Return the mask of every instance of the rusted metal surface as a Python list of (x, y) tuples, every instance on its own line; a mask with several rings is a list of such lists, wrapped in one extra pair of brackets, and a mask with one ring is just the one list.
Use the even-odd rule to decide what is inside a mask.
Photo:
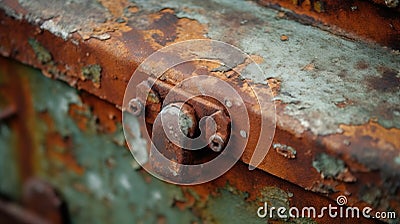
[[(17, 132), (17, 138), (22, 140), (28, 135), (33, 135), (35, 142), (32, 153), (38, 156), (33, 158), (28, 155), (25, 159), (34, 160), (34, 165), (28, 164), (31, 172), (22, 176), (27, 176), (29, 181), (25, 187), (26, 198), (39, 201), (33, 197), (41, 195), (51, 199), (47, 205), (59, 205), (59, 198), (54, 196), (54, 188), (65, 199), (72, 223), (85, 223), (89, 222), (104, 223), (116, 222), (123, 223), (142, 222), (146, 223), (167, 222), (178, 222), (185, 223), (196, 222), (219, 223), (263, 223), (267, 221), (281, 223), (315, 223), (315, 220), (301, 218), (288, 220), (260, 218), (256, 215), (257, 210), (266, 200), (273, 206), (296, 206), (300, 208), (311, 205), (326, 206), (333, 202), (327, 198), (304, 189), (260, 170), (249, 172), (246, 164), (239, 163), (221, 177), (205, 184), (193, 186), (176, 186), (160, 181), (139, 169), (125, 145), (120, 126), (121, 120), (121, 113), (115, 106), (85, 92), (79, 92), (59, 81), (46, 78), (39, 72), (8, 59), (0, 58), (1, 67), (13, 72), (14, 78), (4, 83), (7, 90), (15, 85), (26, 88), (25, 97), (30, 103), (23, 107), (32, 112), (30, 127), (37, 131)], [(13, 203), (11, 216), (7, 220), (17, 217), (25, 223), (35, 223), (35, 220), (43, 220), (33, 215), (23, 215), (25, 209), (16, 209)], [(354, 223), (351, 219), (333, 219), (325, 217), (314, 219), (319, 223)], [(0, 150), (25, 151), (24, 144), (14, 148), (6, 143)], [(376, 220), (358, 219), (365, 223), (376, 223)], [(31, 177), (38, 177), (53, 185), (49, 185)], [(20, 169), (28, 166), (15, 161)], [(18, 125), (23, 125), (20, 119), (14, 119)], [(43, 97), (48, 91), (52, 92), (52, 96)], [(1, 127), (13, 125), (9, 123), (1, 123)], [(63, 120), (57, 120), (57, 115), (62, 115)], [(0, 78), (10, 74), (2, 72)], [(63, 96), (66, 102), (59, 102)], [(0, 209), (0, 211), (9, 211), (9, 209)], [(16, 95), (7, 95), (11, 97), (19, 97)], [(44, 207), (38, 206), (39, 211)], [(37, 187), (43, 190), (36, 191)]]
[(354, 39), (358, 39), (361, 37), (365, 40), (373, 41), (392, 48), (400, 49), (400, 12), (399, 1), (395, 0), (379, 0), (363, 1), (359, 0), (355, 1), (338, 0), (256, 0), (256, 2), (262, 5), (275, 8), (283, 11), (276, 17), (281, 18), (285, 17), (292, 19), (308, 24), (319, 27), (328, 31)]
[[(137, 65), (153, 52), (161, 47), (178, 41), (195, 38), (210, 38), (225, 41), (241, 48), (258, 60), (265, 73), (257, 77), (246, 77), (262, 89), (269, 83), (276, 95), (278, 121), (274, 143), (287, 146), (284, 151), (290, 147), (290, 156), (284, 156), (280, 147), (271, 151), (259, 168), (308, 190), (325, 194), (333, 199), (342, 193), (348, 196), (350, 205), (363, 206), (369, 204), (377, 210), (396, 210), (399, 214), (399, 135), (400, 123), (399, 80), (398, 76), (400, 60), (397, 52), (363, 43), (349, 41), (307, 26), (288, 20), (277, 11), (260, 7), (250, 2), (232, 1), (189, 1), (181, 3), (158, 1), (138, 1), (134, 3), (123, 1), (110, 5), (106, 1), (85, 3), (77, 1), (68, 5), (58, 0), (50, 9), (42, 1), (28, 2), (1, 1), (1, 54), (39, 68), (48, 76), (66, 81), (72, 86), (85, 90), (115, 105), (120, 106), (126, 84)], [(362, 21), (374, 21), (374, 26), (361, 23), (358, 30), (355, 26), (356, 22), (348, 28), (360, 35), (394, 47), (398, 41), (398, 29), (386, 28), (399, 26), (398, 13), (389, 19), (362, 19)], [(245, 163), (249, 163), (258, 135), (259, 108), (249, 108), (252, 129), (247, 147), (242, 159)], [(167, 76), (165, 82), (173, 84), (195, 71), (197, 65), (192, 64)], [(230, 76), (228, 71), (216, 75), (236, 84), (249, 106), (253, 100), (245, 86), (240, 85), (240, 80)], [(367, 2), (362, 1), (354, 14), (371, 12), (362, 10)], [(27, 99), (21, 99), (18, 108), (23, 108)], [(71, 162), (71, 167), (80, 172), (81, 168)], [(76, 10), (90, 5), (88, 12)], [(375, 27), (367, 30), (364, 34), (361, 27)], [(282, 35), (288, 36), (284, 41), (280, 40)], [(26, 116), (29, 120), (29, 111), (25, 111)], [(23, 175), (30, 176), (27, 169)], [(327, 16), (336, 17), (329, 12)], [(222, 9), (214, 13), (215, 8)], [(24, 161), (26, 166), (32, 163)]]
[(67, 209), (65, 203), (60, 197), (59, 194), (50, 184), (38, 179), (31, 178), (24, 183), (23, 190), (23, 204), (26, 209), (32, 212), (48, 222), (56, 224), (69, 223), (69, 218)]
[[(55, 190), (47, 183), (46, 182), (33, 178), (33, 177), (25, 183), (22, 191), (22, 205), (8, 200), (0, 199), (0, 223), (43, 224), (50, 224), (52, 223), (57, 224), (70, 223), (67, 209), (65, 204)], [(8, 180), (7, 176), (2, 176), (3, 181)]]
[(0, 200), (0, 222), (4, 223), (23, 224), (47, 224), (51, 223), (49, 221), (39, 217), (33, 213), (28, 211), (25, 209), (11, 202)]

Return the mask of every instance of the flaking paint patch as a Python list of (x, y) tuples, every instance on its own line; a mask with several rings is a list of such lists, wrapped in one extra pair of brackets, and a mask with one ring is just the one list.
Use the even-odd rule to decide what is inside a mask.
[[(361, 125), (354, 126), (344, 125), (339, 126), (344, 130), (343, 135), (351, 137), (352, 136), (368, 136), (377, 142), (378, 146), (380, 144), (381, 148), (387, 148), (393, 150), (400, 149), (400, 139), (398, 138), (400, 135), (400, 129), (393, 128), (389, 129), (384, 128), (375, 121), (370, 120), (368, 123)], [(382, 147), (383, 144), (390, 144), (392, 147)]]
[(296, 157), (297, 152), (296, 151), (293, 147), (285, 145), (279, 144), (280, 143), (277, 143), (273, 144), (273, 146), (274, 150), (275, 149), (277, 153), (285, 157), (286, 158), (293, 159), (297, 158)]
[(102, 69), (100, 65), (96, 64), (92, 65), (88, 65), (83, 67), (82, 70), (82, 79), (84, 80), (88, 79), (92, 81), (95, 87), (98, 88), (100, 87), (101, 73)]
[[(282, 207), (286, 208), (285, 214), (288, 218), (289, 216), (289, 212), (288, 214), (289, 208), (289, 196), (287, 192), (277, 187), (265, 187), (260, 191), (261, 193), (261, 197), (259, 198), (260, 202), (267, 202), (269, 207), (273, 207), (277, 208)], [(279, 218), (278, 214), (276, 210), (274, 210), (272, 216), (274, 219)], [(268, 214), (269, 217), (272, 214)]]
[[(77, 90), (70, 88), (65, 88), (69, 85), (61, 82), (56, 82), (51, 79), (46, 77), (42, 77), (42, 74), (37, 70), (32, 70), (30, 74), (22, 78), (27, 78), (29, 81), (32, 94), (32, 101), (34, 105), (35, 110), (39, 112), (48, 112), (53, 118), (56, 124), (59, 129), (59, 133), (63, 136), (67, 136), (70, 132), (71, 126), (68, 119), (64, 119), (68, 114), (70, 104), (76, 104), (81, 105), (81, 100), (77, 94)], [(50, 96), (52, 100), (48, 100)]]
[(323, 178), (334, 178), (338, 177), (340, 173), (345, 172), (345, 164), (343, 161), (329, 155), (325, 153), (320, 153), (322, 154), (318, 154), (312, 163), (313, 167), (320, 173)]
[[(66, 40), (70, 38), (72, 34), (76, 32), (85, 40), (93, 37), (101, 40), (105, 40), (111, 37), (107, 32), (114, 32), (119, 30), (124, 31), (131, 30), (127, 27), (125, 22), (117, 22), (118, 18), (123, 17), (124, 6), (131, 7), (128, 3), (120, 5), (121, 8), (116, 7), (116, 11), (101, 4), (101, 2), (94, 0), (85, 1), (77, 0), (70, 1), (56, 0), (52, 1), (50, 5), (47, 0), (28, 1), (30, 0), (18, 0), (19, 5), (14, 8), (9, 7), (5, 4), (0, 4), (0, 7), (9, 15), (15, 18), (19, 19), (23, 18), (33, 24), (39, 25), (42, 30), (47, 30), (53, 34)], [(115, 4), (111, 6), (117, 6)]]
[[(385, 117), (385, 111), (391, 111), (395, 108), (400, 108), (400, 91), (381, 91), (372, 88), (365, 81), (365, 77), (374, 78), (386, 78), (376, 69), (384, 65), (388, 70), (399, 71), (400, 58), (389, 50), (382, 47), (344, 39), (313, 27), (303, 25), (291, 20), (282, 19), (276, 20), (276, 10), (261, 7), (251, 1), (227, 0), (197, 1), (191, 0), (183, 2), (134, 0), (139, 8), (151, 11), (159, 11), (165, 8), (172, 8), (178, 17), (197, 20), (208, 27), (207, 36), (212, 39), (228, 42), (240, 48), (250, 55), (258, 55), (266, 60), (260, 64), (265, 74), (241, 74), (246, 78), (250, 79), (257, 83), (264, 83), (268, 78), (273, 77), (281, 81), (280, 90), (276, 98), (286, 105), (284, 113), (289, 115), (300, 122), (303, 128), (295, 131), (299, 133), (309, 130), (316, 135), (326, 135), (336, 133), (341, 133), (340, 124), (348, 124), (357, 125), (366, 123), (372, 117), (377, 117), (380, 124), (387, 128), (395, 127), (400, 128), (400, 117), (392, 118)], [(338, 99), (347, 99), (353, 103), (341, 108), (336, 106)], [(284, 42), (280, 41), (280, 36), (283, 32), (292, 38)], [(361, 69), (355, 68), (359, 61), (364, 61), (366, 65)], [(311, 63), (315, 64), (313, 70), (302, 69)], [(290, 126), (292, 122), (281, 124)], [(217, 13), (214, 8), (220, 9)], [(379, 104), (386, 101), (388, 104)]]
[(36, 40), (31, 38), (28, 41), (34, 52), (38, 61), (42, 64), (46, 64), (52, 61), (52, 57), (51, 53)]
[(228, 184), (227, 187), (219, 189), (218, 194), (210, 199), (200, 209), (203, 222), (208, 223), (261, 223), (265, 223), (265, 219), (259, 218), (256, 214), (258, 206), (254, 203), (246, 201), (247, 194), (239, 191)]
[[(36, 162), (37, 166), (37, 176), (47, 181), (58, 190), (67, 201), (72, 223), (157, 223), (157, 217), (164, 217), (167, 223), (181, 222), (186, 223), (199, 222), (198, 218), (193, 215), (189, 209), (180, 210), (172, 206), (175, 199), (182, 200), (182, 193), (180, 187), (160, 181), (146, 173), (135, 170), (131, 167), (132, 156), (126, 148), (114, 142), (115, 133), (102, 133), (97, 123), (87, 122), (87, 128), (81, 129), (73, 118), (69, 116), (68, 112), (72, 104), (83, 104), (77, 91), (64, 83), (46, 78), (36, 70), (32, 69), (23, 74), (23, 79), (28, 79), (36, 112), (34, 118), (36, 127), (35, 138), (39, 146)], [(62, 161), (48, 156), (52, 154), (51, 150), (55, 150), (59, 153), (59, 149), (47, 148), (45, 138), (52, 132), (60, 133), (71, 142), (71, 146), (60, 151), (70, 153), (82, 169), (84, 173), (77, 173), (72, 170)], [(91, 112), (89, 107), (82, 107), (85, 111), (81, 116), (88, 116), (91, 120), (95, 120), (95, 116)], [(119, 126), (117, 132), (121, 133), (123, 129)], [(45, 111), (51, 116), (43, 117)]]

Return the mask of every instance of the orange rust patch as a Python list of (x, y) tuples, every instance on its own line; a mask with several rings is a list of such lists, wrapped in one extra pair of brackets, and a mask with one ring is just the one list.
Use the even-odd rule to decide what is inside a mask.
[(82, 92), (81, 97), (82, 100), (85, 105), (89, 105), (91, 109), (91, 113), (98, 119), (98, 125), (103, 132), (108, 133), (113, 133), (118, 130), (116, 125), (120, 123), (122, 119), (120, 111), (116, 110), (115, 106), (107, 102), (100, 100), (96, 97), (88, 93), (83, 93)]
[(104, 7), (108, 9), (108, 10), (113, 16), (118, 17), (123, 15), (123, 12), (126, 7), (130, 6), (130, 3), (126, 0), (109, 1), (107, 0), (99, 0), (99, 1)]
[(179, 19), (177, 25), (178, 25), (177, 30), (177, 37), (176, 42), (187, 40), (194, 39), (206, 39), (205, 35), (207, 32), (207, 28), (203, 25), (198, 22), (198, 21), (186, 18), (181, 18), (183, 19)]
[(115, 106), (107, 102), (100, 100), (96, 97), (88, 93), (83, 92), (80, 96), (85, 106), (81, 106), (73, 104), (69, 106), (69, 115), (75, 122), (79, 128), (79, 129), (83, 131), (87, 130), (88, 123), (90, 118), (86, 115), (88, 108), (91, 114), (96, 118), (96, 124), (100, 131), (107, 133), (114, 133), (117, 129), (117, 124), (121, 122), (121, 114), (117, 109), (117, 112)]
[(286, 35), (281, 35), (280, 40), (283, 41), (288, 41), (289, 39), (290, 38)]
[(46, 135), (45, 140), (46, 157), (51, 161), (56, 160), (60, 162), (64, 165), (70, 170), (80, 175), (84, 173), (84, 168), (79, 165), (76, 161), (70, 149), (73, 147), (72, 139), (68, 137), (63, 137), (58, 133), (53, 130), (54, 126), (53, 120), (48, 113), (45, 112), (40, 114), (41, 119), (43, 119), (51, 129)]
[[(91, 32), (87, 32), (79, 31), (79, 33), (84, 40), (94, 37), (102, 35), (109, 32), (115, 32), (119, 36), (121, 35), (120, 32), (125, 32), (132, 30), (127, 24), (127, 18), (124, 18), (124, 9), (127, 8), (133, 13), (138, 11), (137, 7), (133, 5), (126, 0), (111, 1), (103, 0), (98, 0), (106, 8), (107, 8), (110, 13), (113, 17), (102, 24), (101, 25), (97, 24), (92, 24), (93, 29)], [(118, 19), (123, 19), (123, 22), (117, 22)], [(136, 9), (134, 12), (132, 12), (132, 9)], [(116, 31), (121, 31), (117, 33)]]
[(85, 131), (87, 128), (88, 120), (89, 120), (87, 116), (83, 116), (84, 111), (85, 113), (86, 108), (83, 107), (75, 104), (71, 104), (69, 107), (69, 116), (74, 120), (78, 127), (81, 131)]
[(250, 57), (256, 64), (260, 64), (264, 62), (265, 61), (264, 58), (258, 55), (250, 55)]
[(174, 10), (170, 9), (164, 9), (159, 12), (149, 15), (150, 23), (151, 23), (150, 28), (142, 32), (144, 39), (149, 42), (157, 49), (161, 48), (170, 44), (186, 40), (195, 39), (206, 39), (205, 34), (207, 33), (207, 29), (204, 25), (199, 23), (198, 21), (186, 18), (181, 18), (176, 17)]
[[(349, 1), (343, 0), (339, 1), (335, 0), (313, 1), (307, 0), (303, 1), (297, 0), (256, 0), (259, 4), (267, 6), (277, 5), (290, 10), (294, 12), (286, 13), (286, 17), (301, 21), (305, 23), (315, 25), (334, 33), (357, 39), (357, 35), (368, 40), (372, 40), (387, 46), (394, 48), (399, 49), (399, 33), (400, 21), (398, 18), (398, 13), (399, 7), (390, 9), (383, 7), (379, 7), (371, 1), (360, 1), (362, 0)], [(383, 6), (385, 1), (379, 0)]]
[(304, 66), (301, 70), (306, 71), (311, 71), (315, 69), (316, 69), (316, 67), (314, 63), (312, 63), (314, 62), (310, 63)]
[(128, 8), (127, 8), (129, 12), (133, 13), (137, 13), (139, 10), (139, 8), (135, 6), (128, 6)]
[[(344, 131), (343, 135), (351, 137), (354, 136), (368, 136), (374, 140), (379, 148), (385, 149), (386, 148), (395, 149), (400, 150), (400, 130), (395, 128), (387, 129), (375, 122), (370, 120), (369, 122), (363, 125), (356, 126), (340, 125), (340, 128)], [(392, 147), (388, 146), (389, 143)]]
[[(48, 143), (47, 147), (49, 147), (51, 146), (53, 149), (49, 148), (47, 148), (47, 155), (50, 160), (57, 160), (64, 164), (68, 169), (78, 174), (78, 175), (82, 175), (84, 172), (84, 168), (79, 165), (76, 161), (73, 155), (69, 152), (63, 153), (55, 151), (53, 147), (57, 147), (57, 145), (51, 145), (52, 143)], [(52, 138), (50, 137), (46, 138), (48, 139)]]
[[(131, 31), (129, 30), (133, 29), (128, 26), (127, 27), (127, 22), (120, 23), (113, 21), (108, 21), (100, 25), (94, 24), (92, 24), (93, 30), (90, 32), (78, 31), (81, 36), (83, 40), (87, 40), (93, 37), (99, 36), (109, 32), (113, 32), (115, 33), (114, 35), (120, 36), (121, 34), (120, 32), (126, 32)], [(116, 31), (121, 31), (119, 32)]]
[(271, 89), (273, 96), (277, 96), (280, 91), (281, 81), (281, 80), (273, 78), (268, 78), (270, 79), (267, 79), (268, 84)]
[(354, 101), (349, 99), (344, 100), (346, 101), (342, 101), (334, 104), (336, 105), (336, 106), (340, 108), (344, 108), (349, 105), (353, 105), (354, 103)]

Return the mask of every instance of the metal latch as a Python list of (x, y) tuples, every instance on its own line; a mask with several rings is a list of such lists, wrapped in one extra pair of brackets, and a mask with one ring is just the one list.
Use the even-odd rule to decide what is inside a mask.
[[(225, 106), (207, 96), (196, 96), (172, 85), (152, 78), (141, 82), (137, 87), (137, 97), (130, 100), (128, 111), (135, 116), (144, 116), (146, 124), (152, 136), (151, 141), (164, 157), (180, 164), (191, 165), (201, 163), (216, 157), (225, 148), (230, 132), (230, 119), (226, 112)], [(227, 106), (232, 106), (229, 101)], [(157, 116), (160, 114), (164, 116)]]
[[(226, 43), (208, 40), (194, 40), (171, 45), (162, 49), (151, 55), (137, 68), (127, 86), (122, 107), (124, 133), (129, 147), (137, 162), (150, 173), (166, 181), (178, 184), (197, 184), (206, 182), (216, 178), (231, 168), (241, 157), (247, 145), (252, 152), (249, 169), (256, 167), (264, 158), (271, 144), (275, 126), (275, 108), (272, 102), (270, 89), (265, 86), (257, 93), (257, 86), (253, 86), (240, 76), (240, 70), (249, 73), (260, 73), (259, 67), (254, 63), (248, 55)], [(195, 64), (200, 60), (206, 60), (204, 64)], [(263, 112), (268, 112), (269, 116), (263, 116)]]

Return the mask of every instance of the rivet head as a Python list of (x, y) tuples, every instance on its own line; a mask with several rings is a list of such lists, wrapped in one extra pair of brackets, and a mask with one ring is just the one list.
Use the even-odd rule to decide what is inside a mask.
[(135, 116), (139, 116), (142, 113), (143, 107), (142, 103), (136, 98), (134, 98), (130, 100), (128, 104), (129, 105), (128, 110), (131, 114)]

